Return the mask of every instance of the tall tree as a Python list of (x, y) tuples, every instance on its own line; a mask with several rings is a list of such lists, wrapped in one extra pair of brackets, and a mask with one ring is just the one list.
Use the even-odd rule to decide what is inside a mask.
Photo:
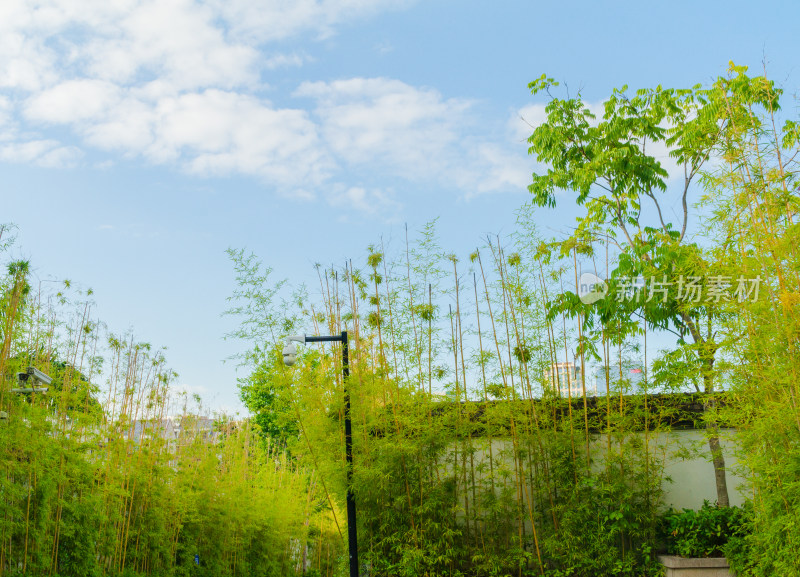
[[(562, 294), (551, 303), (550, 315), (565, 313), (585, 317), (586, 335), (597, 325), (617, 328), (620, 338), (636, 333), (642, 320), (651, 328), (672, 331), (678, 338), (676, 351), (666, 361), (688, 367), (697, 391), (715, 392), (715, 363), (721, 343), (716, 327), (722, 313), (717, 294), (725, 288), (709, 274), (710, 266), (707, 249), (690, 240), (690, 196), (705, 164), (712, 158), (730, 126), (719, 88), (641, 89), (629, 96), (627, 87), (615, 90), (603, 104), (599, 119), (580, 95), (563, 99), (552, 96), (551, 90), (559, 84), (544, 76), (528, 85), (534, 95), (545, 91), (550, 97), (546, 121), (534, 129), (529, 141), (529, 153), (548, 166), (545, 174), (535, 174), (529, 188), (535, 205), (555, 208), (558, 190), (569, 192), (580, 209), (576, 228), (556, 245), (563, 255), (575, 252), (591, 254), (594, 243), (608, 243), (617, 250), (617, 264), (609, 279), (610, 293), (606, 298), (591, 304), (583, 303), (575, 293)], [(718, 504), (729, 505), (724, 461), (716, 421), (710, 417), (708, 441), (714, 466)], [(669, 153), (681, 175), (669, 174), (662, 161)], [(681, 210), (674, 223), (665, 208), (680, 203)], [(591, 354), (591, 339), (584, 338), (580, 347)], [(676, 191), (670, 190), (671, 178), (681, 181)], [(636, 291), (635, 279), (641, 279), (643, 291)], [(705, 287), (698, 285), (705, 278)]]

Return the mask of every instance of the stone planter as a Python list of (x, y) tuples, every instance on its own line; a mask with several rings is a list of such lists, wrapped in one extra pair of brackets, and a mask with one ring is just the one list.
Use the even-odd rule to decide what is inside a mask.
[(677, 556), (669, 556), (663, 555), (658, 557), (660, 561), (666, 568), (666, 577), (735, 577), (735, 575), (730, 569), (727, 561), (724, 557), (716, 558), (685, 558)]

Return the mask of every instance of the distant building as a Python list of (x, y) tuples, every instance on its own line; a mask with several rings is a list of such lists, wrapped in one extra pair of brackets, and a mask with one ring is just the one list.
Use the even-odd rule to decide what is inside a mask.
[(138, 443), (145, 439), (160, 438), (166, 440), (171, 448), (178, 443), (183, 444), (189, 443), (198, 437), (212, 443), (218, 441), (219, 433), (214, 427), (214, 419), (201, 416), (185, 415), (187, 416), (170, 416), (160, 419), (136, 420), (132, 427), (132, 439)]
[[(544, 374), (546, 385), (554, 389), (563, 397), (578, 397), (583, 396), (583, 385), (581, 373), (581, 367), (571, 362), (558, 362), (552, 364), (549, 368), (545, 369)], [(587, 395), (593, 392), (587, 389)]]
[[(623, 364), (621, 374), (619, 365), (603, 366), (598, 367), (595, 372), (594, 386), (598, 394), (602, 395), (606, 394), (607, 389), (618, 391), (620, 382), (626, 387), (636, 387), (643, 383), (645, 374), (643, 368), (630, 364)], [(607, 386), (607, 376), (610, 385), (611, 386)]]

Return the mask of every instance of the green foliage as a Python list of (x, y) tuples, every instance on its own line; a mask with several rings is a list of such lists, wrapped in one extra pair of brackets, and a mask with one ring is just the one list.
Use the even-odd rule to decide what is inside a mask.
[(544, 549), (552, 556), (550, 576), (578, 575), (624, 575), (637, 576), (658, 574), (654, 553), (652, 496), (657, 493), (657, 488), (650, 487), (651, 494), (646, 488), (633, 485), (612, 470), (610, 474), (583, 477), (573, 488), (561, 506), (562, 514), (559, 520), (559, 531), (548, 536), (544, 543)]
[(765, 76), (749, 76), (745, 67), (731, 65), (728, 76), (717, 80), (714, 87), (721, 95), (719, 107), (731, 121), (731, 129), (725, 133), (718, 165), (704, 174), (704, 207), (712, 214), (705, 234), (715, 242), (722, 273), (732, 278), (759, 279), (759, 296), (742, 301), (732, 300), (726, 303), (729, 314), (725, 319), (725, 329), (736, 337), (730, 340), (725, 368), (735, 400), (721, 413), (738, 427), (739, 461), (748, 473), (753, 493), (751, 534), (737, 541), (730, 560), (738, 575), (800, 575), (800, 526), (796, 523), (800, 509), (800, 471), (797, 456), (800, 445), (800, 431), (797, 420), (798, 379), (797, 366), (798, 351), (800, 262), (796, 232), (800, 170), (795, 118), (786, 118), (782, 123), (780, 106), (781, 90)]
[[(131, 338), (103, 333), (101, 324), (90, 317), (89, 291), (77, 292), (67, 281), (54, 298), (26, 291), (29, 264), (14, 262), (0, 280), (0, 445), (0, 573), (12, 575), (55, 575), (63, 577), (137, 576), (176, 577), (294, 574), (302, 550), (312, 557), (323, 548), (337, 558), (341, 542), (328, 510), (317, 507), (322, 497), (315, 474), (297, 466), (274, 441), (263, 443), (251, 421), (204, 417), (199, 397), (177, 397), (169, 389), (176, 375), (167, 367), (163, 352)], [(16, 374), (32, 365), (53, 378), (46, 392), (19, 393)], [(263, 387), (252, 394), (259, 403), (278, 408), (288, 401), (276, 394), (269, 398), (272, 373), (253, 375), (252, 380)], [(286, 437), (297, 436), (293, 421), (277, 419), (271, 424)], [(313, 566), (328, 575), (333, 563), (319, 554)], [(177, 405), (182, 414), (169, 416)]]
[[(344, 388), (349, 391), (354, 453), (352, 486), (357, 505), (360, 560), (376, 575), (590, 575), (605, 574), (644, 575), (652, 573), (656, 517), (661, 500), (662, 460), (648, 435), (660, 429), (665, 406), (648, 405), (648, 390), (612, 376), (608, 384), (609, 395), (627, 394), (625, 402), (585, 405), (580, 397), (569, 403), (544, 375), (555, 360), (563, 360), (563, 343), (575, 337), (566, 326), (559, 328), (544, 312), (548, 294), (557, 294), (564, 279), (563, 261), (543, 258), (541, 239), (521, 212), (519, 229), (506, 245), (492, 239), (469, 257), (470, 276), (459, 269), (460, 259), (440, 248), (431, 224), (398, 256), (373, 246), (364, 269), (319, 270), (321, 302), (287, 306), (281, 314), (301, 331), (328, 334), (349, 331), (350, 380), (343, 382), (339, 345), (302, 346), (295, 366), (283, 367), (278, 353), (287, 329), (279, 315), (261, 315), (262, 310), (277, 310), (276, 302), (291, 303), (292, 287), (274, 285), (254, 267), (244, 267), (239, 252), (231, 255), (241, 280), (259, 306), (240, 303), (236, 310), (248, 331), (239, 331), (251, 348), (245, 359), (252, 372), (240, 389), (270, 443), (282, 443), (299, 466), (315, 471), (321, 490), (314, 507), (329, 514), (344, 533), (343, 505), (348, 488), (343, 456)], [(607, 346), (601, 359), (622, 365), (627, 359), (613, 359)]]
[[(240, 381), (240, 388), (242, 401), (254, 414), (253, 420), (259, 427), (264, 437), (285, 446), (289, 440), (297, 437), (299, 433), (299, 427), (292, 407), (290, 394), (275, 375), (275, 362), (260, 364), (247, 378)], [(276, 350), (275, 361), (279, 357)]]
[[(718, 344), (714, 329), (720, 313), (711, 301), (696, 303), (680, 298), (677, 279), (707, 276), (711, 258), (696, 243), (684, 243), (689, 217), (687, 200), (690, 188), (714, 149), (719, 146), (729, 125), (719, 114), (719, 91), (715, 89), (642, 89), (629, 96), (626, 86), (614, 91), (603, 107), (602, 117), (598, 119), (579, 95), (566, 100), (550, 96), (547, 121), (537, 127), (529, 139), (529, 153), (550, 166), (545, 174), (534, 174), (530, 188), (535, 206), (556, 207), (556, 191), (563, 190), (575, 195), (575, 203), (583, 208), (574, 233), (552, 245), (563, 256), (593, 253), (595, 244), (605, 244), (617, 250), (614, 269), (609, 272), (607, 297), (591, 305), (582, 303), (575, 292), (562, 292), (548, 303), (550, 319), (562, 314), (583, 317), (588, 338), (581, 345), (584, 351), (597, 358), (595, 347), (601, 333), (615, 327), (620, 339), (640, 333), (639, 316), (653, 329), (670, 330), (679, 335), (679, 344), (692, 354), (693, 370), (704, 377), (703, 390), (713, 392), (713, 365)], [(666, 200), (668, 174), (654, 150), (660, 145), (669, 147), (670, 154), (679, 164), (685, 181), (678, 199), (683, 207), (677, 226), (665, 219), (661, 205)], [(665, 289), (657, 298), (629, 295), (631, 280), (640, 278), (651, 288), (659, 281)], [(530, 85), (534, 94), (557, 85), (544, 77)], [(693, 345), (684, 342), (684, 334), (692, 337)]]
[[(534, 175), (529, 189), (535, 206), (555, 208), (557, 192), (565, 191), (580, 209), (575, 230), (540, 250), (572, 258), (577, 269), (578, 254), (594, 258), (597, 245), (614, 252), (613, 263), (607, 273), (608, 295), (595, 303), (584, 303), (575, 292), (562, 290), (547, 303), (549, 319), (567, 316), (582, 323), (581, 354), (600, 360), (597, 344), (608, 338), (616, 344), (641, 335), (645, 329), (671, 332), (677, 337), (677, 344), (655, 363), (657, 385), (669, 391), (690, 386), (710, 394), (725, 387), (730, 351), (738, 347), (742, 334), (734, 303), (741, 304), (743, 299), (716, 289), (748, 279), (766, 278), (770, 266), (760, 267), (764, 260), (749, 263), (751, 271), (764, 274), (744, 276), (735, 262), (753, 261), (756, 254), (778, 263), (777, 255), (794, 249), (774, 243), (781, 234), (786, 242), (792, 235), (792, 221), (797, 211), (797, 152), (781, 148), (796, 145), (796, 124), (788, 120), (778, 132), (779, 91), (766, 77), (748, 77), (746, 68), (731, 65), (729, 74), (706, 88), (667, 89), (660, 86), (630, 92), (627, 87), (617, 88), (598, 110), (585, 103), (580, 94), (563, 100), (550, 92), (558, 85), (545, 76), (530, 84), (533, 94), (548, 93), (547, 118), (529, 137), (529, 153), (548, 166), (546, 172)], [(714, 411), (708, 412), (708, 444), (716, 474), (718, 503), (729, 504), (724, 455), (719, 445)], [(706, 225), (703, 210), (692, 213), (691, 204), (698, 183), (708, 206), (716, 206), (714, 219), (721, 227), (697, 236), (690, 235), (690, 213), (701, 229)], [(765, 252), (740, 233), (754, 225), (769, 242)], [(666, 159), (658, 151), (666, 148), (682, 183), (670, 185)], [(664, 206), (681, 206), (674, 223)], [(703, 294), (686, 294), (692, 281)], [(640, 279), (646, 290), (631, 289), (633, 280)], [(766, 190), (773, 198), (763, 198)]]
[(700, 510), (696, 511), (688, 509), (678, 512), (671, 510), (664, 514), (660, 521), (660, 530), (667, 545), (667, 550), (669, 554), (685, 557), (721, 557), (727, 555), (729, 541), (740, 541), (745, 538), (749, 527), (748, 511), (738, 507), (720, 507), (705, 501)]

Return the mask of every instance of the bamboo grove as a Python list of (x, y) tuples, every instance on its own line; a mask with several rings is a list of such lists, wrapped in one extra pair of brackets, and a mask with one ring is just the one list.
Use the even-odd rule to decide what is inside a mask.
[[(53, 293), (31, 284), (27, 262), (11, 262), (0, 286), (0, 323), (3, 340), (0, 362), (2, 418), (0, 422), (0, 575), (72, 576), (131, 575), (283, 575), (292, 573), (303, 554), (308, 532), (323, 536), (336, 531), (327, 512), (320, 514), (318, 476), (298, 468), (284, 452), (264, 442), (249, 421), (235, 421), (220, 415), (210, 419), (196, 399), (169, 393), (176, 375), (169, 368), (162, 352), (129, 336), (111, 335), (92, 315), (89, 295), (64, 287)], [(47, 393), (15, 394), (16, 374), (33, 365), (54, 378)], [(338, 539), (317, 554), (335, 560), (338, 555)], [(2, 241), (9, 242), (11, 229), (6, 225)], [(167, 434), (165, 423), (175, 423)]]
[(439, 248), (433, 222), (388, 260), (386, 247), (372, 247), (361, 270), (348, 263), (340, 268), (318, 269), (320, 302), (312, 302), (305, 287), (289, 295), (252, 254), (231, 250), (240, 285), (230, 312), (245, 319), (237, 336), (257, 342), (247, 359), (256, 369), (242, 387), (250, 408), (263, 415), (263, 426), (324, 478), (332, 503), (343, 500), (345, 477), (342, 430), (343, 388), (338, 350), (304, 349), (296, 367), (284, 368), (280, 354), (283, 334), (334, 334), (347, 329), (351, 335), (349, 384), (355, 435), (354, 489), (358, 508), (360, 552), (371, 575), (457, 575), (554, 574), (571, 567), (575, 574), (638, 574), (652, 566), (666, 444), (656, 442), (676, 408), (658, 404), (645, 382), (633, 385), (627, 378), (630, 364), (641, 356), (616, 326), (605, 327), (602, 345), (605, 367), (624, 378), (611, 378), (599, 397), (584, 375), (579, 392), (557, 386), (558, 374), (545, 377), (547, 368), (573, 358), (580, 326), (563, 316), (551, 320), (544, 314), (549, 293), (575, 284), (575, 270), (535, 256), (542, 246), (523, 211), (517, 235), (504, 243), (493, 237), (462, 262)]

